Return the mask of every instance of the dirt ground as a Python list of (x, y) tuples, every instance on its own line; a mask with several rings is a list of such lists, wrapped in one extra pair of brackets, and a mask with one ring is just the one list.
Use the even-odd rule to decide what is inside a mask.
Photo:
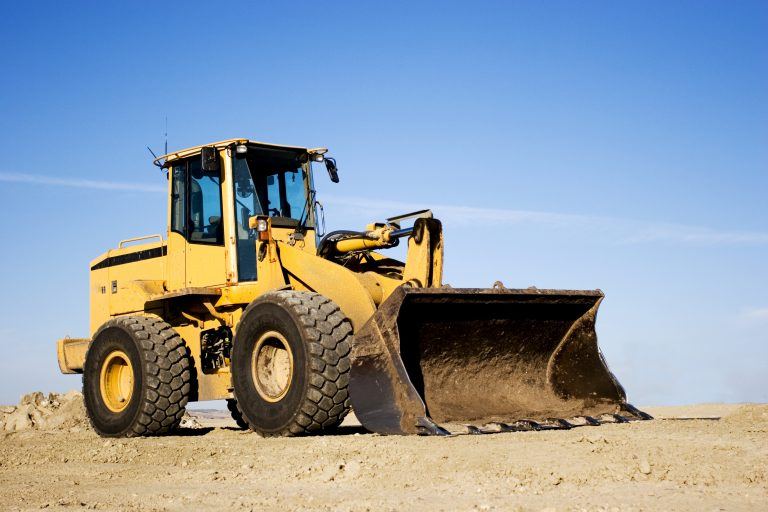
[[(367, 434), (350, 419), (338, 435), (306, 438), (265, 439), (238, 429), (222, 412), (196, 412), (177, 435), (153, 438), (101, 439), (82, 420), (78, 395), (27, 398), (27, 404), (0, 409), (0, 469), (0, 510), (78, 509), (164, 511), (171, 510), (535, 510), (768, 510), (768, 405), (708, 405), (644, 408), (658, 420), (577, 428), (569, 431), (527, 432), (444, 438), (424, 437), (391, 437)], [(34, 418), (34, 409), (44, 411)]]

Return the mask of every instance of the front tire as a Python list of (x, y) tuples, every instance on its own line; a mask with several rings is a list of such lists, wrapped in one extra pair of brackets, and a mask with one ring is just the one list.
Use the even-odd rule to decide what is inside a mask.
[(108, 437), (129, 437), (162, 434), (177, 428), (184, 414), (191, 387), (191, 368), (189, 356), (184, 342), (171, 326), (159, 319), (140, 316), (127, 316), (115, 318), (105, 323), (96, 333), (88, 350), (83, 371), (83, 392), (86, 411), (93, 427), (100, 435)]
[(329, 299), (314, 292), (278, 291), (268, 293), (251, 303), (244, 312), (236, 331), (232, 356), (232, 377), (237, 408), (250, 428), (264, 436), (288, 436), (315, 433), (338, 426), (350, 409), (348, 391), (352, 334), (351, 324), (336, 304)]

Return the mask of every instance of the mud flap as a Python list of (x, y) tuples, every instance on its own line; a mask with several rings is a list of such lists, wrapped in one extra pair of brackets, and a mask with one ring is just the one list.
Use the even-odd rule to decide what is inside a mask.
[(523, 419), (561, 425), (563, 418), (594, 418), (630, 410), (624, 390), (609, 370), (598, 347), (595, 326), (596, 311), (604, 295), (600, 291), (485, 289), (424, 289), (399, 287), (355, 336), (352, 352), (351, 399), (356, 416), (368, 430), (385, 434), (446, 434), (451, 425), (463, 425), (471, 430), (473, 425), (507, 425)]

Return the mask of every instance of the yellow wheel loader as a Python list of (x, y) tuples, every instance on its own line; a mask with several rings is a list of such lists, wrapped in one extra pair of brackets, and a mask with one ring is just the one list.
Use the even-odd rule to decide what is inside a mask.
[[(90, 264), (90, 338), (58, 340), (58, 362), (63, 373), (82, 373), (86, 409), (96, 432), (107, 437), (161, 434), (178, 427), (188, 401), (226, 399), (236, 423), (268, 437), (322, 432), (337, 427), (351, 408), (367, 430), (387, 434), (479, 433), (568, 427), (649, 418), (626, 402), (624, 390), (608, 369), (599, 350), (594, 325), (601, 291), (506, 289), (499, 283), (491, 289), (454, 289), (442, 282), (443, 240), (441, 224), (428, 210), (393, 217), (360, 230), (317, 233), (325, 221), (313, 185), (313, 165), (324, 163), (331, 180), (338, 183), (337, 165), (325, 149), (275, 145), (235, 138), (166, 154), (154, 162), (167, 173), (167, 233), (125, 240)], [(408, 247), (404, 262), (386, 256), (382, 251), (404, 242)]]

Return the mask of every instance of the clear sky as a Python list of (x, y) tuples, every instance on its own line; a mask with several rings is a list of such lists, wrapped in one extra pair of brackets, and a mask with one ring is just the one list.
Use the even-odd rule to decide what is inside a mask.
[(361, 228), (366, 222), (428, 206), (446, 223), (446, 281), (455, 286), (489, 286), (499, 278), (509, 287), (600, 288), (607, 294), (598, 318), (598, 334), (605, 356), (635, 404), (670, 404), (709, 401), (768, 401), (768, 2), (473, 2), (382, 2), (233, 2), (5, 2), (0, 17), (0, 268), (4, 293), (0, 294), (0, 403), (14, 403), (24, 391), (78, 388), (80, 377), (59, 375), (53, 346), (57, 337), (88, 335), (88, 262), (124, 238), (165, 231), (164, 177), (151, 163), (145, 145), (161, 151), (166, 115), (171, 150), (238, 136), (279, 143), (329, 147), (338, 161), (342, 182), (335, 186), (321, 173), (315, 177), (329, 228)]

